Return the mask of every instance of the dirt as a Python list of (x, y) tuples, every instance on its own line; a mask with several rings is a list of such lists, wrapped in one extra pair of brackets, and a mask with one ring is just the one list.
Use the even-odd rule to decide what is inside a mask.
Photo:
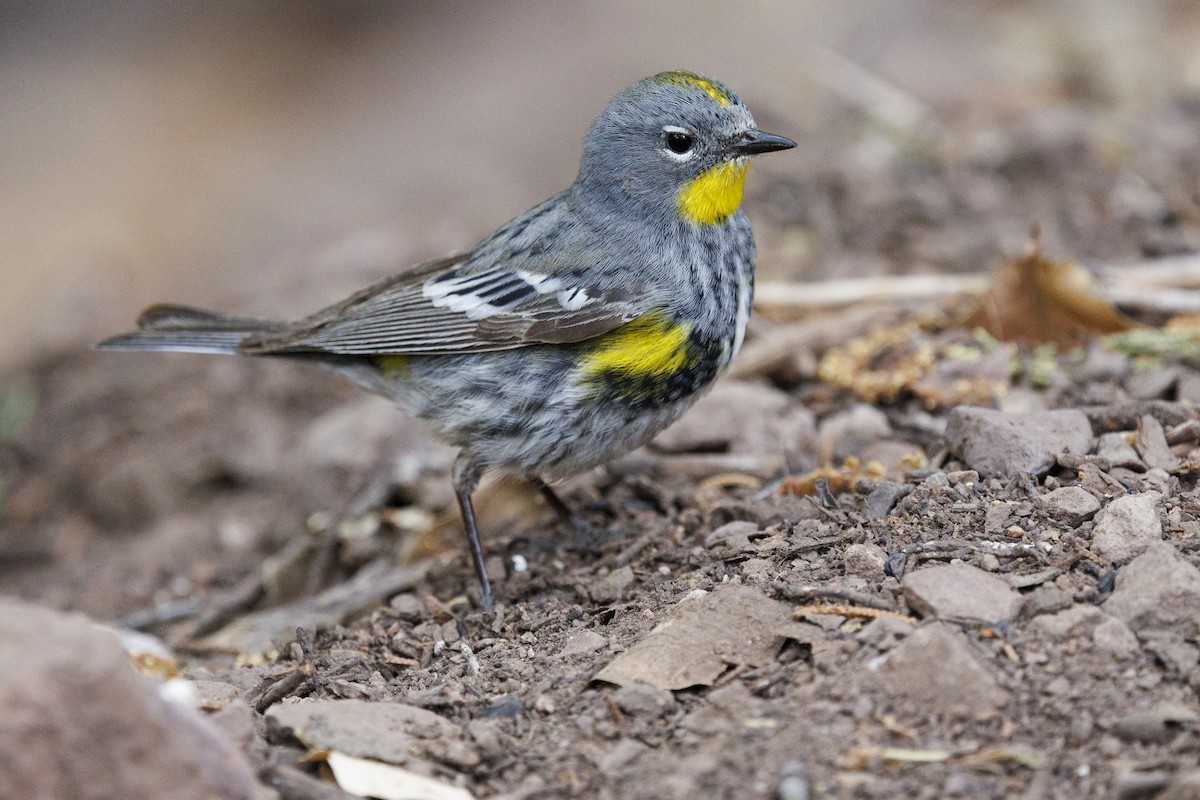
[[(998, 423), (911, 396), (873, 407), (816, 379), (820, 356), (876, 322), (918, 317), (895, 308), (792, 322), (757, 319), (743, 359), (780, 336), (797, 343), (788, 358), (728, 381), (656, 447), (568, 482), (563, 496), (589, 523), (585, 532), (563, 524), (521, 483), (486, 488), (479, 501), (499, 606), (482, 612), (456, 524), (447, 471), (453, 455), (387, 406), (323, 376), (284, 364), (178, 356), (101, 354), (76, 349), (34, 353), (0, 382), (0, 591), (153, 632), (170, 644), (208, 714), (245, 713), (241, 748), (262, 779), (286, 797), (319, 796), (298, 772), (329, 777), (308, 748), (387, 758), (483, 797), (755, 797), (797, 800), (808, 797), (1194, 797), (1200, 750), (1200, 498), (1200, 363), (1183, 353), (1138, 360), (1098, 343), (1054, 357), (1051, 375), (1033, 374), (1028, 350), (1004, 373)], [(1022, 108), (979, 115), (939, 107), (940, 131), (930, 146), (896, 145), (865, 169), (862, 152), (845, 146), (851, 120), (804, 143), (809, 156), (751, 193), (765, 276), (835, 277), (910, 270), (964, 272), (996, 267), (1038, 221), (1054, 256), (1125, 262), (1200, 249), (1200, 102), (1184, 94), (1158, 111), (1115, 128), (1101, 109), (1076, 97), (1053, 113)], [(332, 715), (317, 732), (279, 711), (313, 700), (413, 706), (399, 721), (369, 724), (357, 714)], [(876, 459), (887, 468), (797, 497), (786, 475), (817, 467), (830, 457)], [(1068, 438), (1057, 435), (1055, 409), (1078, 409)], [(418, 742), (398, 756), (387, 744), (398, 728)], [(294, 627), (319, 619), (297, 642)], [(971, 332), (945, 334), (969, 345)]]

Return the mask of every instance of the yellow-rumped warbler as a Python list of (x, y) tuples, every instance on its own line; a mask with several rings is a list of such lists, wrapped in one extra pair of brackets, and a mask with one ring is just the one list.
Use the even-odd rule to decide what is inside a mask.
[(493, 600), (470, 498), (484, 471), (495, 470), (527, 476), (562, 510), (546, 483), (592, 468), (643, 444), (682, 415), (727, 366), (742, 342), (751, 306), (756, 251), (750, 226), (740, 207), (750, 156), (795, 147), (791, 140), (759, 131), (742, 101), (723, 83), (679, 70), (645, 78), (618, 94), (590, 127), (577, 180), (569, 188), (512, 220), (474, 248), (380, 282), (297, 323), (235, 317), (178, 306), (152, 306), (138, 319), (138, 330), (99, 343), (104, 350), (152, 350), (279, 356), (313, 364), (390, 399), (461, 450), (453, 467), (453, 480), (485, 606)]

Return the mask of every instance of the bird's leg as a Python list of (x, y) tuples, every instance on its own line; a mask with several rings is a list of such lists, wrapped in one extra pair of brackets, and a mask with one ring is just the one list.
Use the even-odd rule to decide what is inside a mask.
[(529, 476), (529, 480), (536, 486), (551, 507), (563, 522), (571, 526), (575, 534), (573, 540), (567, 547), (586, 550), (593, 549), (607, 538), (604, 532), (596, 527), (581, 514), (574, 512), (545, 481), (536, 476)]
[(550, 506), (560, 518), (564, 522), (578, 527), (582, 521), (579, 515), (572, 511), (549, 485), (539, 477), (534, 476), (529, 479), (544, 497)]
[(482, 467), (474, 457), (464, 451), (458, 455), (453, 467), (452, 476), (455, 491), (466, 533), (470, 552), (481, 590), (481, 605), (486, 610), (491, 608), (494, 602), (494, 596), (486, 565), (471, 498), (471, 494), (477, 486), (482, 473)]

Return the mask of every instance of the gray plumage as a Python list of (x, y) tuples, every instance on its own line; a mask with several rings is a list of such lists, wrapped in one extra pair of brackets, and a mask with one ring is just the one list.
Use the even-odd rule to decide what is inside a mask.
[(296, 323), (233, 317), (177, 306), (156, 306), (141, 315), (139, 329), (97, 345), (108, 350), (170, 350), (283, 357), (314, 364), (389, 398), (462, 450), (453, 475), (486, 601), (491, 593), (474, 529), (470, 495), (484, 470), (498, 469), (550, 481), (597, 465), (641, 445), (680, 416), (734, 357), (744, 334), (753, 292), (754, 244), (748, 221), (739, 207), (745, 168), (751, 155), (794, 146), (791, 141), (758, 131), (748, 110), (727, 86), (690, 73), (674, 72), (646, 78), (617, 95), (591, 126), (577, 179), (571, 187), (514, 219), (467, 252), (435, 261), (379, 282)]

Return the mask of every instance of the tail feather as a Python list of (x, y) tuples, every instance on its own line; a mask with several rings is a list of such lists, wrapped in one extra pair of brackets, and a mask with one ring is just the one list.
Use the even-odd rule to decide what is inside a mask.
[(251, 334), (264, 331), (277, 323), (264, 319), (230, 316), (184, 306), (168, 305), (156, 305), (145, 310), (138, 318), (138, 330), (110, 338), (95, 345), (97, 350), (128, 351), (167, 351), (200, 353), (235, 354), (242, 340)]

